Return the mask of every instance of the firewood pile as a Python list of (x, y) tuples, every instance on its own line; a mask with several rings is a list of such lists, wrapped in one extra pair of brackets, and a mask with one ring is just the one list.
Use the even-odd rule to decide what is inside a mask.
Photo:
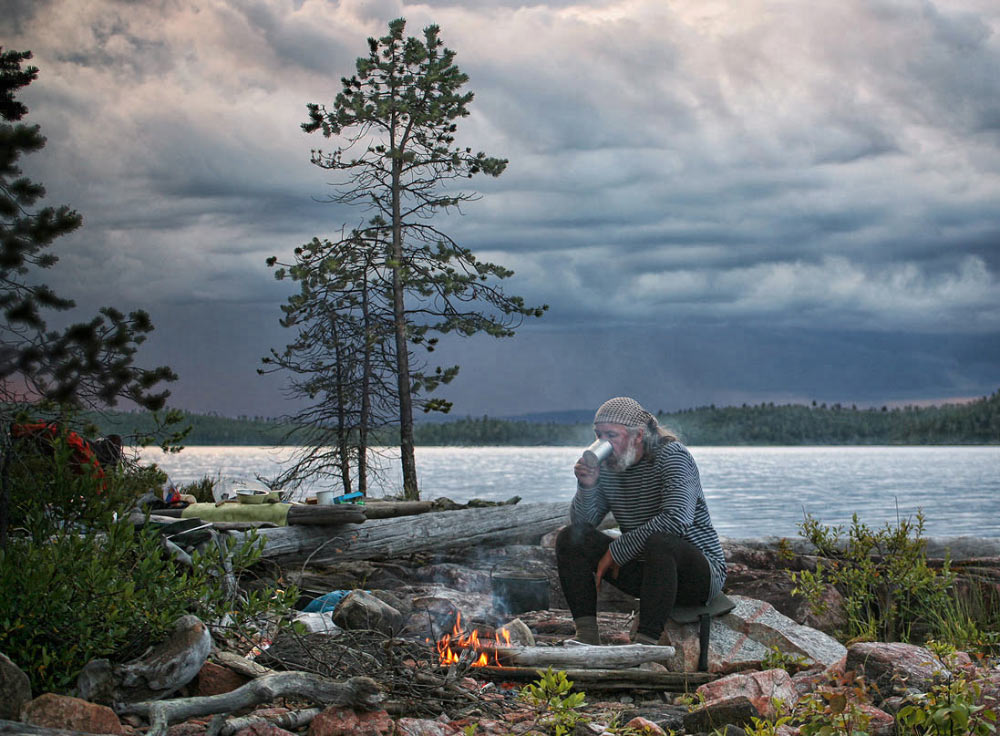
[(374, 630), (348, 630), (334, 636), (318, 633), (301, 635), (290, 631), (282, 634), (256, 661), (270, 669), (306, 672), (338, 680), (354, 676), (368, 676), (378, 683), (384, 699), (382, 706), (389, 714), (434, 718), (445, 712), (452, 720), (467, 717), (497, 717), (504, 711), (505, 702), (515, 699), (516, 690), (498, 687), (494, 682), (472, 679), (472, 650), (453, 664), (441, 666), (436, 645), (392, 637)]

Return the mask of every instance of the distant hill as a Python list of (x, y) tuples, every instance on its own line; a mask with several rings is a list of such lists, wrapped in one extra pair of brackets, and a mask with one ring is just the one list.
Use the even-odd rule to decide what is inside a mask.
[[(702, 407), (659, 415), (659, 420), (689, 445), (707, 445), (1000, 444), (1000, 391), (969, 403), (928, 407), (860, 408), (837, 405), (764, 404), (735, 407)], [(539, 413), (506, 418), (472, 417), (416, 424), (414, 437), (418, 445), (582, 445), (592, 440), (592, 410)], [(280, 445), (286, 443), (287, 428), (275, 420), (262, 417), (228, 417), (184, 413), (181, 424), (192, 426), (185, 445)], [(148, 413), (112, 413), (86, 416), (102, 434), (117, 433), (125, 436), (153, 431), (154, 422)], [(395, 441), (393, 427), (381, 429), (381, 443), (391, 445)]]

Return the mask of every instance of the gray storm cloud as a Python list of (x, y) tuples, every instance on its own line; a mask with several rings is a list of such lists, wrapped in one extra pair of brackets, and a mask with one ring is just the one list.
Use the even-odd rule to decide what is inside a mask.
[[(47, 185), (50, 203), (70, 203), (85, 215), (86, 227), (59, 246), (63, 261), (48, 281), (86, 302), (148, 307), (161, 328), (150, 344), (168, 356), (178, 340), (219, 340), (156, 312), (178, 308), (236, 315), (218, 305), (253, 305), (254, 315), (274, 313), (287, 290), (272, 280), (263, 260), (362, 221), (365, 213), (326, 203), (331, 176), (309, 165), (309, 149), (336, 144), (299, 131), (307, 102), (330, 102), (370, 36), (383, 33), (387, 20), (403, 14), (411, 32), (436, 21), (477, 95), (459, 141), (511, 160), (501, 179), (469, 182), (485, 196), (443, 225), (464, 244), (517, 271), (510, 290), (553, 307), (546, 321), (572, 355), (584, 324), (621, 330), (619, 352), (639, 355), (644, 343), (627, 331), (652, 317), (658, 326), (703, 327), (704, 342), (732, 342), (729, 330), (813, 330), (803, 344), (846, 330), (869, 334), (961, 335), (994, 343), (1000, 328), (998, 288), (1000, 209), (1000, 6), (988, 0), (822, 0), (810, 3), (632, 0), (584, 3), (426, 3), (299, 0), (136, 3), (101, 1), (17, 4), (2, 30), (9, 48), (31, 49), (42, 74), (23, 96), (51, 142), (27, 163), (29, 172)], [(988, 363), (971, 377), (955, 366), (927, 391), (993, 390), (999, 371)], [(233, 325), (249, 363), (282, 338), (272, 325), (255, 332)], [(538, 368), (553, 364), (529, 338), (499, 344)], [(780, 390), (748, 379), (743, 392), (720, 374), (717, 390), (733, 396)], [(746, 354), (699, 346), (714, 361), (745, 361)], [(786, 355), (797, 341), (758, 341)], [(912, 347), (929, 362), (953, 361)]]

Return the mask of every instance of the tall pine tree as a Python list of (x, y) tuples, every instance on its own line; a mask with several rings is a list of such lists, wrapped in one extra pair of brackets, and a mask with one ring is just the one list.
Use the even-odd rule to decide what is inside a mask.
[[(314, 164), (346, 175), (334, 200), (359, 205), (374, 211), (368, 233), (387, 244), (383, 264), (389, 275), (394, 335), (401, 457), (404, 498), (419, 498), (413, 443), (414, 394), (452, 378), (457, 366), (428, 375), (410, 365), (411, 345), (432, 348), (437, 339), (429, 333), (455, 333), (467, 336), (482, 332), (497, 337), (511, 336), (525, 316), (541, 316), (547, 306), (527, 306), (521, 297), (507, 295), (497, 283), (514, 273), (499, 265), (478, 260), (475, 255), (437, 227), (435, 215), (476, 199), (478, 195), (453, 191), (453, 180), (485, 174), (495, 177), (503, 172), (508, 161), (455, 145), (456, 122), (467, 115), (474, 93), (461, 91), (469, 78), (454, 63), (455, 53), (444, 47), (435, 24), (424, 29), (423, 38), (405, 37), (405, 19), (390, 21), (387, 36), (369, 39), (369, 56), (357, 59), (355, 75), (342, 79), (343, 87), (331, 106), (308, 104), (309, 121), (302, 126), (308, 133), (317, 131), (342, 143), (334, 152), (313, 151)], [(425, 410), (448, 410), (451, 406), (444, 400), (426, 401)]]

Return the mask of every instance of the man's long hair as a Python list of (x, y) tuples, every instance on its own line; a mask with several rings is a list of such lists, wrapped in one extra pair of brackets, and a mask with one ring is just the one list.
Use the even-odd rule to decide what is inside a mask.
[(667, 444), (678, 440), (678, 437), (660, 424), (654, 415), (645, 427), (635, 427), (629, 428), (631, 433), (641, 428), (645, 430), (643, 437), (643, 456), (650, 458), (654, 457), (658, 447), (662, 444)]

